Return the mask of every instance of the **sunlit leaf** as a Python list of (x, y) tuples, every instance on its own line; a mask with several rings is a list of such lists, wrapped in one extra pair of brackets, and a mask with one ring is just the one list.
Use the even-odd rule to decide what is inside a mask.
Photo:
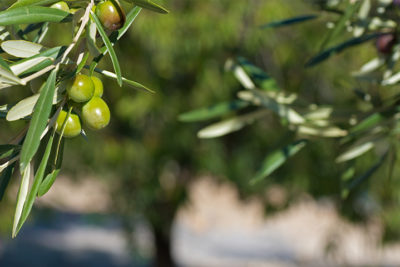
[[(9, 121), (15, 121), (23, 118), (27, 116), (31, 115), (37, 102), (39, 98), (40, 94), (36, 94), (22, 100), (12, 107), (10, 109), (7, 114), (6, 119)], [(57, 93), (57, 89), (55, 95), (54, 93), (53, 102), (51, 103), (55, 104), (61, 100)]]
[(17, 200), (16, 208), (14, 218), (12, 231), (12, 235), (13, 239), (16, 236), (18, 224), (21, 217), (23, 207), (28, 193), (29, 187), (29, 182), (31, 170), (31, 165), (29, 161), (24, 169), (23, 168), (22, 174), (22, 178), (18, 193)]
[(264, 116), (270, 112), (267, 110), (262, 110), (239, 116), (226, 120), (212, 124), (206, 127), (201, 130), (197, 134), (199, 138), (213, 138), (223, 136), (241, 129), (247, 125), (252, 123), (256, 120)]
[(336, 162), (339, 163), (351, 160), (360, 156), (367, 152), (374, 147), (374, 142), (370, 141), (370, 142), (363, 143), (363, 144), (352, 147), (340, 155), (336, 158)]
[(0, 11), (0, 26), (4, 26), (18, 24), (28, 24), (42, 22), (68, 22), (71, 18), (70, 13), (57, 9), (53, 8), (37, 6), (30, 6), (26, 7), (22, 7), (11, 9), (4, 11)]
[(17, 0), (14, 4), (9, 7), (9, 9), (12, 9), (20, 7), (29, 6), (42, 5), (46, 5), (54, 3), (59, 2), (59, 0)]
[(40, 53), (45, 48), (41, 45), (36, 43), (29, 42), (24, 40), (9, 40), (1, 43), (1, 48), (8, 54), (16, 57), (25, 58), (31, 57), (36, 55)]
[(10, 67), (16, 75), (27, 75), (41, 70), (46, 67), (51, 65), (55, 59), (59, 57), (65, 51), (66, 47), (54, 47), (32, 57), (24, 59), (10, 65)]

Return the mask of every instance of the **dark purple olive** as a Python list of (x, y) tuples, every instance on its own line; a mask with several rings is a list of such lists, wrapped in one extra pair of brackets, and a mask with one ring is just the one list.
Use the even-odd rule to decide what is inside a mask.
[(396, 36), (393, 34), (386, 34), (378, 37), (376, 41), (376, 47), (379, 52), (383, 54), (390, 54), (392, 51), (393, 47), (396, 43)]
[(95, 10), (95, 14), (99, 19), (104, 27), (109, 30), (114, 31), (119, 29), (124, 25), (125, 21), (125, 14), (123, 10), (119, 4), (117, 0), (108, 0), (102, 2), (98, 4)]

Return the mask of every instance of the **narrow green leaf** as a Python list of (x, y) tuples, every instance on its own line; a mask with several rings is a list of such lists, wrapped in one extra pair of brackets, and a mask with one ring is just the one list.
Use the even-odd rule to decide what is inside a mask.
[(0, 59), (0, 66), (4, 68), (6, 70), (11, 72), (11, 70), (9, 66), (4, 60), (1, 56)]
[(14, 3), (14, 4), (9, 7), (9, 9), (13, 9), (15, 8), (29, 6), (42, 5), (46, 5), (58, 2), (60, 0), (19, 0)]
[(318, 64), (332, 56), (336, 54), (341, 52), (346, 49), (354, 46), (359, 45), (376, 38), (381, 35), (383, 34), (380, 33), (375, 33), (371, 34), (365, 35), (359, 37), (353, 38), (342, 43), (336, 46), (330, 48), (320, 53), (314, 57), (309, 60), (305, 65), (307, 67), (311, 67)]
[(71, 20), (71, 16), (70, 13), (63, 11), (58, 9), (45, 7), (35, 6), (24, 7), (16, 8), (0, 12), (0, 26), (4, 26), (18, 24), (28, 24), (42, 22), (67, 22)]
[(90, 16), (94, 21), (95, 22), (100, 35), (102, 37), (103, 41), (107, 48), (110, 55), (111, 59), (117, 78), (118, 85), (121, 87), (122, 85), (122, 77), (121, 70), (118, 59), (111, 43), (106, 33), (102, 27), (101, 23), (97, 17), (93, 12), (90, 12)]
[[(126, 16), (126, 20), (125, 23), (122, 28), (117, 31), (118, 34), (116, 39), (119, 40), (127, 31), (135, 20), (141, 11), (143, 9), (139, 7), (135, 7), (131, 9)], [(115, 41), (112, 42), (115, 43)]]
[(314, 19), (315, 19), (319, 16), (315, 15), (303, 15), (299, 16), (287, 19), (276, 21), (270, 22), (261, 26), (261, 28), (265, 29), (268, 28), (275, 28), (284, 26), (288, 26), (294, 24), (307, 21)]
[[(124, 35), (135, 20), (136, 18), (139, 14), (142, 9), (143, 8), (137, 7), (133, 7), (126, 16), (126, 19), (125, 23), (123, 27), (117, 31), (115, 31), (111, 34), (109, 38), (111, 42), (113, 45)], [(95, 58), (93, 60), (91, 64), (90, 72), (93, 73), (94, 69), (96, 68), (98, 63), (103, 57), (108, 52), (107, 47), (103, 47), (99, 49), (100, 55), (99, 55)], [(93, 48), (91, 44), (90, 43), (89, 48), (89, 49)], [(91, 51), (95, 54), (97, 52), (95, 51)]]
[(28, 195), (27, 200), (24, 205), (23, 208), (20, 220), (19, 221), (17, 229), (17, 234), (26, 220), (31, 210), (40, 186), (42, 182), (49, 158), (52, 146), (53, 145), (54, 135), (51, 135), (48, 142), (42, 159), (34, 178), (33, 184)]
[(197, 134), (199, 138), (214, 138), (226, 135), (233, 132), (237, 131), (250, 124), (269, 113), (269, 110), (260, 110), (247, 114), (235, 117), (231, 119), (226, 120), (212, 124), (200, 130)]
[(275, 151), (268, 155), (264, 161), (261, 168), (254, 177), (250, 180), (250, 184), (254, 185), (256, 183), (267, 177), (274, 171), (284, 164), (286, 160), (294, 155), (298, 152), (307, 144), (307, 140), (299, 140), (291, 144), (290, 144), (283, 148)]
[(11, 157), (13, 153), (20, 150), (21, 147), (18, 145), (6, 144), (4, 145), (0, 145), (0, 159), (5, 159), (3, 158)]
[(17, 228), (21, 215), (24, 204), (25, 203), (28, 192), (29, 186), (29, 181), (31, 169), (30, 163), (29, 161), (24, 169), (23, 168), (22, 174), (22, 178), (17, 198), (17, 202), (16, 207), (13, 224), (12, 233), (12, 238), (14, 238), (15, 237), (17, 232)]
[(35, 154), (39, 146), (40, 142), (40, 138), (47, 124), (51, 109), (53, 101), (55, 90), (55, 83), (57, 71), (54, 69), (49, 76), (45, 86), (41, 91), (39, 98), (35, 106), (33, 114), (27, 134), (21, 150), (20, 167), (22, 173)]
[(310, 124), (312, 125), (300, 125), (297, 130), (298, 133), (301, 134), (309, 136), (316, 136), (330, 138), (334, 138), (343, 137), (347, 135), (348, 133), (347, 131), (335, 126), (329, 126), (331, 125), (321, 127), (314, 125)]
[(3, 199), (4, 195), (15, 168), (16, 163), (14, 163), (10, 165), (1, 173), (0, 180), (0, 201)]
[(52, 186), (54, 183), (57, 176), (60, 171), (60, 169), (55, 169), (45, 177), (45, 178), (41, 184), (38, 191), (38, 196), (40, 197), (46, 194)]
[(345, 12), (340, 18), (333, 29), (331, 29), (326, 37), (322, 43), (320, 47), (320, 51), (324, 50), (327, 45), (333, 40), (335, 40), (337, 36), (343, 32), (346, 26), (346, 23), (350, 20), (353, 15), (358, 9), (363, 1), (357, 1), (354, 3), (348, 3)]
[(81, 61), (78, 65), (76, 70), (75, 73), (77, 73), (77, 74), (81, 72), (81, 71), (84, 67), (90, 55), (90, 53), (88, 52), (86, 52), (83, 57)]
[(361, 121), (356, 125), (349, 130), (350, 134), (354, 134), (369, 129), (374, 126), (383, 121), (385, 118), (382, 114), (378, 113), (374, 113), (372, 114)]
[(150, 0), (124, 0), (127, 2), (132, 3), (143, 8), (156, 12), (163, 14), (166, 14), (170, 12), (165, 8), (158, 4), (157, 4)]
[(221, 116), (227, 113), (241, 109), (245, 107), (249, 106), (249, 103), (244, 101), (238, 100), (233, 100), (235, 101), (224, 102), (211, 106), (204, 108), (199, 109), (184, 113), (179, 116), (179, 120), (185, 122), (190, 122), (206, 120)]
[(386, 158), (388, 154), (388, 150), (383, 156), (381, 156), (379, 160), (373, 165), (363, 173), (350, 181), (349, 182), (342, 190), (341, 194), (344, 199), (348, 197), (349, 193), (356, 187), (360, 184), (365, 181), (373, 175), (382, 165), (385, 161)]

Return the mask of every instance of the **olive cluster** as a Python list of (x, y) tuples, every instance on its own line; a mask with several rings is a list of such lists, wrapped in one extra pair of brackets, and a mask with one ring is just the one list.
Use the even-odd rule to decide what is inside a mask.
[[(81, 118), (84, 125), (93, 130), (99, 130), (107, 126), (110, 120), (110, 111), (108, 106), (105, 101), (101, 98), (103, 94), (103, 85), (100, 79), (94, 76), (89, 76), (82, 74), (78, 74), (72, 82), (67, 87), (67, 92), (70, 102), (70, 104), (73, 108), (73, 112), (68, 112), (64, 110), (60, 112), (56, 122), (56, 132), (61, 133), (64, 125), (63, 136), (71, 138), (79, 135), (82, 131)], [(93, 10), (106, 30), (114, 31), (119, 29), (125, 24), (125, 13), (117, 0), (108, 0), (100, 2)], [(65, 1), (61, 1), (52, 5), (51, 7), (63, 10), (69, 12), (74, 12)]]
[[(81, 118), (85, 126), (93, 130), (99, 130), (107, 126), (110, 120), (110, 111), (108, 106), (105, 101), (101, 98), (103, 94), (103, 84), (101, 80), (94, 76), (89, 76), (82, 74), (78, 74), (72, 82), (67, 87), (67, 93), (70, 100), (69, 105), (74, 108), (75, 113), (71, 112), (66, 120), (68, 113), (67, 111), (62, 110), (59, 115), (56, 122), (56, 132), (61, 133), (65, 121), (63, 136), (71, 138), (79, 135), (82, 129), (80, 119)], [(79, 117), (76, 113), (81, 114)]]

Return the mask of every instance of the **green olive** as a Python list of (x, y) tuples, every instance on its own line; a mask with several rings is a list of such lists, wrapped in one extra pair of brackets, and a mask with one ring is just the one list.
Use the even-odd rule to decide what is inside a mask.
[(109, 30), (114, 31), (119, 29), (124, 25), (125, 21), (125, 14), (123, 10), (117, 0), (108, 0), (100, 3), (96, 6), (96, 8), (95, 13), (104, 27)]
[(85, 102), (89, 100), (93, 97), (95, 91), (95, 87), (93, 82), (91, 78), (89, 76), (82, 74), (78, 74), (72, 84), (73, 85), (67, 86), (67, 90), (69, 98), (74, 101), (78, 103)]
[(62, 1), (55, 3), (49, 7), (59, 9), (67, 12), (71, 12), (70, 11), (69, 7), (67, 3), (63, 1)]
[(94, 84), (95, 89), (94, 96), (101, 97), (102, 97), (103, 93), (103, 84), (101, 80), (97, 77), (95, 76), (91, 76), (91, 78)]
[[(65, 137), (70, 138), (78, 136), (81, 132), (81, 125), (79, 117), (75, 114), (70, 114), (66, 123), (63, 135)], [(65, 120), (68, 113), (66, 111), (62, 110), (59, 115), (56, 122), (56, 129), (57, 133), (61, 134), (63, 124)]]
[(86, 126), (87, 126), (91, 129), (95, 130), (99, 130), (105, 127), (109, 124), (110, 118), (110, 111), (108, 106), (102, 98), (94, 96), (89, 102), (88, 102), (83, 106), (82, 111), (82, 118)]

